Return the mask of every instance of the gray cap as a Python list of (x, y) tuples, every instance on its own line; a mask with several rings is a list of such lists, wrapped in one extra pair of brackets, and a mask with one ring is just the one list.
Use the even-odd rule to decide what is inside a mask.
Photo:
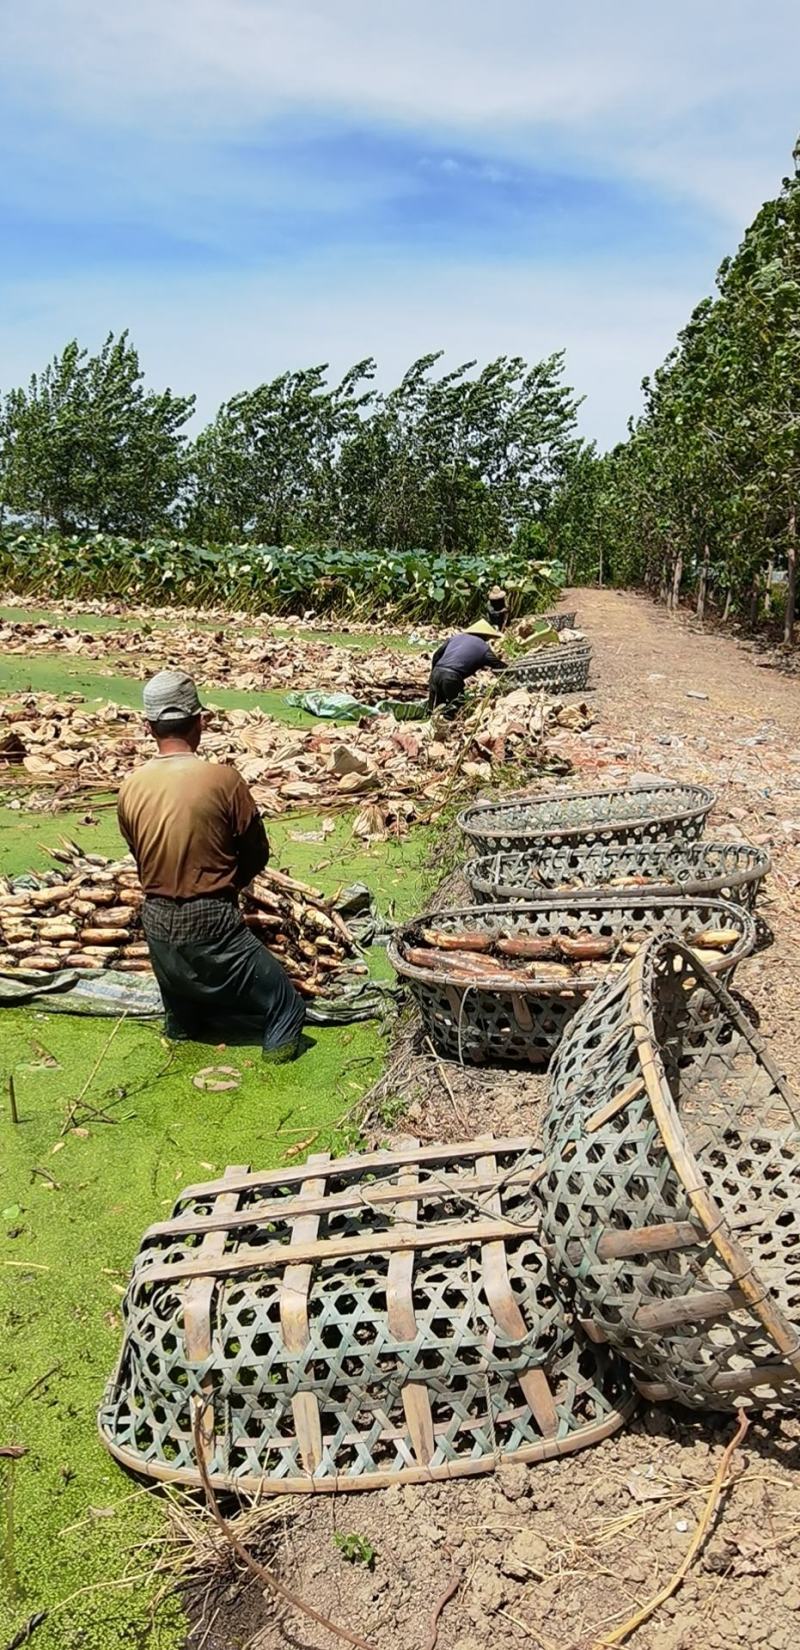
[(193, 678), (187, 672), (164, 670), (155, 675), (145, 684), (143, 692), (144, 713), (149, 722), (179, 722), (198, 714), (203, 710)]

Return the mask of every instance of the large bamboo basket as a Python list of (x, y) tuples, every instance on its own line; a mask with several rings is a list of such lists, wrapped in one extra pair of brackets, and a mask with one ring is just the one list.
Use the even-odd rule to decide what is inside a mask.
[(702, 836), (706, 817), (716, 800), (713, 792), (701, 785), (655, 783), (648, 785), (582, 790), (565, 789), (546, 794), (477, 802), (459, 814), (458, 823), (479, 856), (513, 850), (537, 855), (548, 849), (617, 842), (625, 844), (677, 840), (692, 841)]
[[(386, 951), (399, 977), (408, 982), (427, 1032), (439, 1054), (447, 1058), (475, 1064), (514, 1062), (539, 1067), (547, 1064), (572, 1018), (594, 989), (605, 980), (609, 969), (619, 970), (626, 960), (621, 948), (634, 935), (670, 932), (686, 935), (708, 928), (734, 929), (740, 937), (715, 968), (728, 976), (757, 943), (753, 917), (744, 909), (719, 900), (605, 897), (589, 904), (556, 901), (515, 905), (480, 905), (419, 916), (395, 931)], [(541, 974), (537, 979), (535, 961), (527, 965), (531, 973), (520, 972), (513, 986), (493, 983), (465, 983), (456, 970), (423, 968), (408, 959), (407, 952), (421, 943), (424, 930), (433, 927), (453, 936), (461, 932), (488, 932), (497, 938), (522, 936), (575, 938), (587, 934), (609, 938), (615, 943), (610, 963), (585, 962), (568, 983), (554, 984)]]
[(796, 1269), (800, 1236), (800, 1109), (761, 1040), (723, 985), (698, 968), (684, 947), (673, 940), (655, 939), (642, 948), (621, 977), (595, 995), (573, 1022), (553, 1062), (544, 1131), (545, 1173), (541, 1188), (543, 1224), (557, 1271), (572, 1283), (581, 1309), (634, 1366), (641, 1392), (653, 1400), (674, 1399), (695, 1408), (731, 1408), (740, 1403), (800, 1405), (800, 1288)]
[(215, 1486), (252, 1494), (365, 1489), (487, 1472), (501, 1460), (544, 1461), (599, 1441), (620, 1427), (633, 1407), (627, 1369), (611, 1348), (595, 1345), (562, 1306), (537, 1234), (538, 1211), (530, 1208), (530, 1189), (542, 1165), (529, 1140), (486, 1138), (459, 1145), (419, 1147), (336, 1160), (319, 1153), (301, 1167), (264, 1174), (231, 1167), (220, 1180), (187, 1188), (170, 1218), (146, 1232), (123, 1307), (125, 1343), (98, 1420), (103, 1441), (124, 1466), (155, 1479), (195, 1486), (200, 1482), (193, 1433), (200, 1415), (207, 1469)]
[(754, 909), (760, 885), (770, 868), (770, 857), (766, 849), (744, 842), (686, 842), (677, 840), (665, 843), (619, 843), (565, 846), (535, 854), (518, 850), (471, 859), (464, 865), (464, 875), (476, 900), (489, 902), (576, 898), (592, 900), (608, 892), (659, 898), (689, 896), (718, 897)]
[(510, 663), (502, 674), (501, 683), (510, 687), (523, 686), (533, 690), (542, 690), (556, 694), (583, 691), (587, 686), (591, 661), (591, 649), (587, 643), (576, 641), (542, 648), (539, 652), (524, 656)]

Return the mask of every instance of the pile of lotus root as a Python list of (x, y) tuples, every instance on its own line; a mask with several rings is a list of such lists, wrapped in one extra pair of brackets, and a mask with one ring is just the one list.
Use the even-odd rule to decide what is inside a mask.
[[(572, 936), (510, 934), (506, 936), (481, 930), (452, 932), (424, 926), (420, 932), (421, 946), (402, 941), (402, 958), (414, 967), (446, 974), (451, 981), (479, 986), (518, 989), (524, 983), (556, 987), (600, 979), (607, 973), (619, 972), (648, 936), (644, 932), (612, 937), (583, 932)], [(707, 929), (688, 935), (687, 944), (697, 958), (710, 970), (720, 966), (742, 936), (736, 928)]]
[[(21, 887), (5, 879), (0, 882), (0, 969), (4, 974), (107, 968), (128, 972), (149, 972), (148, 950), (141, 923), (142, 894), (132, 858), (111, 861), (99, 855), (86, 855), (71, 844), (53, 854), (61, 869), (42, 878), (39, 887)], [(245, 921), (287, 970), (300, 993), (310, 997), (327, 994), (333, 977), (353, 955), (357, 948), (344, 921), (319, 891), (268, 867), (247, 889), (241, 900)], [(366, 972), (364, 965), (349, 962), (349, 972)]]

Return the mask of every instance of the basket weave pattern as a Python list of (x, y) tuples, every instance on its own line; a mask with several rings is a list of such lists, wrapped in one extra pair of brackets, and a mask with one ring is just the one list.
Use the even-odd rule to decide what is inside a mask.
[(545, 614), (544, 618), (551, 628), (558, 632), (564, 629), (574, 629), (577, 615), (576, 611), (569, 612)]
[(796, 1279), (800, 1227), (800, 1109), (758, 1037), (723, 986), (704, 972), (696, 983), (697, 965), (679, 943), (655, 939), (641, 949), (622, 976), (595, 994), (571, 1024), (553, 1062), (544, 1137), (543, 1225), (557, 1272), (571, 1281), (583, 1310), (634, 1366), (645, 1395), (718, 1410), (742, 1401), (800, 1403), (800, 1285)]
[(675, 841), (664, 843), (570, 845), (533, 854), (514, 851), (472, 859), (464, 866), (464, 874), (476, 900), (484, 902), (541, 900), (552, 895), (558, 898), (595, 898), (603, 892), (619, 893), (629, 878), (626, 891), (640, 896), (675, 897), (699, 895), (721, 898), (753, 910), (761, 882), (771, 866), (767, 850), (745, 843)]
[(198, 1484), (192, 1427), (194, 1408), (208, 1404), (207, 1463), (213, 1481), (245, 1491), (340, 1490), (488, 1470), (501, 1458), (546, 1459), (594, 1442), (620, 1426), (633, 1405), (624, 1367), (610, 1348), (594, 1345), (562, 1306), (529, 1210), (530, 1185), (541, 1165), (528, 1140), (496, 1141), (491, 1136), (469, 1144), (334, 1160), (318, 1154), (301, 1169), (264, 1176), (230, 1169), (222, 1180), (184, 1192), (171, 1219), (146, 1234), (124, 1305), (125, 1344), (99, 1419), (103, 1440), (126, 1465), (157, 1478)]
[(546, 647), (539, 652), (511, 662), (503, 673), (502, 681), (535, 690), (540, 689), (554, 693), (580, 692), (586, 689), (591, 661), (591, 650), (587, 644), (575, 642)]
[(524, 797), (502, 802), (478, 802), (461, 813), (457, 822), (479, 855), (512, 850), (539, 852), (557, 847), (612, 843), (655, 843), (673, 840), (693, 841), (702, 835), (706, 817), (716, 798), (706, 787), (693, 785), (652, 785), (633, 788), (621, 787), (590, 791), (566, 790), (541, 797)]
[[(467, 984), (446, 973), (419, 967), (406, 960), (405, 949), (416, 945), (429, 918), (418, 918), (394, 933), (386, 951), (399, 976), (408, 980), (426, 1030), (438, 1052), (448, 1058), (480, 1064), (496, 1061), (510, 1061), (540, 1066), (548, 1062), (567, 1025), (603, 975), (589, 962), (568, 986), (537, 981), (535, 974), (520, 974), (518, 987)], [(623, 942), (635, 933), (655, 934), (666, 929), (687, 935), (704, 928), (735, 928), (741, 937), (718, 967), (727, 974), (755, 947), (756, 932), (752, 917), (741, 907), (699, 899), (666, 900), (612, 898), (608, 895), (591, 906), (556, 902), (522, 905), (483, 905), (436, 913), (436, 927), (447, 934), (470, 930), (508, 936), (564, 937), (592, 934)]]

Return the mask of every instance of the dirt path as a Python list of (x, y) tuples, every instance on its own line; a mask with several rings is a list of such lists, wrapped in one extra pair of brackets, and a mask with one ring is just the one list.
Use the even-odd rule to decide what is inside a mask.
[[(528, 1469), (514, 1467), (487, 1479), (305, 1501), (289, 1517), (283, 1550), (283, 1573), (302, 1596), (361, 1635), (376, 1650), (422, 1650), (431, 1640), (431, 1611), (456, 1570), (464, 1579), (439, 1620), (437, 1650), (556, 1650), (589, 1650), (663, 1584), (687, 1550), (724, 1445), (734, 1431), (731, 1417), (697, 1419), (677, 1408), (644, 1409), (626, 1431), (590, 1452)], [(800, 873), (800, 684), (758, 664), (732, 641), (698, 634), (633, 596), (581, 590), (566, 596), (594, 645), (597, 722), (589, 733), (560, 739), (580, 781), (648, 774), (708, 781), (720, 797), (707, 835), (744, 836), (770, 845), (775, 865), (762, 908), (775, 933), (775, 944), (739, 968), (736, 985), (754, 1006), (780, 1065), (797, 1075), (800, 996), (795, 909)], [(680, 1592), (628, 1641), (634, 1650), (731, 1650), (740, 1645), (792, 1650), (800, 1636), (800, 1569), (794, 1556), (800, 1509), (800, 1489), (793, 1480), (800, 1439), (799, 1425), (776, 1410), (753, 1424), (710, 1539)], [(447, 1069), (452, 1099), (434, 1062), (406, 1043), (393, 1071), (410, 1106), (403, 1123), (424, 1137), (453, 1139), (468, 1133), (534, 1130), (546, 1080), (525, 1075)], [(251, 1650), (301, 1643), (308, 1650), (330, 1650), (336, 1640), (293, 1617), (283, 1628), (269, 1621), (252, 1595), (240, 1636), (207, 1641), (229, 1650), (250, 1636)], [(373, 1571), (346, 1563), (332, 1540), (336, 1531), (365, 1536), (378, 1554)]]
[(684, 619), (673, 620), (643, 598), (615, 592), (583, 591), (573, 593), (595, 652), (596, 704), (600, 719), (595, 729), (573, 742), (577, 771), (605, 781), (636, 772), (707, 783), (719, 799), (706, 827), (706, 837), (741, 837), (769, 848), (773, 868), (759, 907), (773, 929), (776, 943), (737, 971), (736, 987), (751, 999), (761, 1018), (761, 1029), (794, 1082), (800, 1077), (800, 1040), (797, 1035), (800, 995), (797, 949), (800, 921), (796, 913), (800, 878), (800, 681), (757, 663), (757, 655), (728, 638), (704, 634)]

